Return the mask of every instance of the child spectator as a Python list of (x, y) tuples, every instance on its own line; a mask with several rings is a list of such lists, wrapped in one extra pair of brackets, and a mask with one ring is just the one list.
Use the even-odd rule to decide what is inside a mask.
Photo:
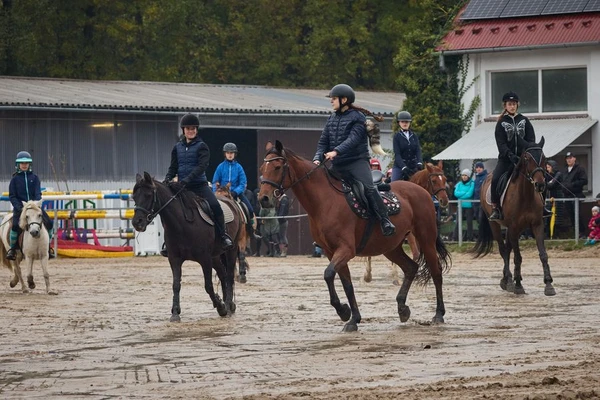
[(588, 238), (584, 244), (585, 245), (593, 245), (600, 240), (600, 207), (594, 206), (592, 209), (592, 216), (588, 224), (588, 228), (590, 229), (590, 234), (589, 232)]

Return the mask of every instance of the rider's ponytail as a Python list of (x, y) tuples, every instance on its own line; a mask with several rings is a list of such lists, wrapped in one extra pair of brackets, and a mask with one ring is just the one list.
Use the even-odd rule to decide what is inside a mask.
[[(386, 154), (382, 148), (380, 144), (380, 130), (379, 125), (370, 120), (367, 120), (366, 126), (369, 139), (369, 144), (374, 153), (382, 155)], [(361, 107), (351, 104), (349, 107), (357, 110), (368, 116), (373, 117), (376, 121), (381, 122), (384, 120), (384, 117), (380, 114), (376, 116), (370, 111)]]

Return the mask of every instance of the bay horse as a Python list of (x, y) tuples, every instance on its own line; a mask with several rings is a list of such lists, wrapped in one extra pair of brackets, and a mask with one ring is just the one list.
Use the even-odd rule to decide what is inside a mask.
[[(51, 289), (48, 268), (48, 264), (49, 256), (48, 251), (50, 238), (43, 221), (43, 215), (40, 201), (23, 202), (23, 208), (19, 220), (19, 226), (23, 232), (20, 236), (19, 241), (23, 240), (20, 246), (21, 250), (17, 252), (17, 258), (13, 261), (6, 259), (7, 252), (10, 247), (9, 241), (9, 237), (12, 226), (12, 213), (8, 214), (3, 218), (0, 230), (0, 235), (2, 239), (0, 245), (0, 256), (4, 265), (11, 269), (13, 276), (10, 282), (11, 289), (21, 282), (21, 289), (23, 293), (29, 293), (28, 288), (32, 290), (36, 287), (33, 276), (33, 266), (35, 261), (39, 260), (41, 265), (46, 287), (46, 293), (50, 295), (58, 295), (58, 291)], [(27, 270), (27, 288), (23, 279), (21, 267), (21, 262), (24, 262)]]
[[(448, 207), (449, 201), (446, 185), (447, 180), (443, 170), (443, 161), (440, 160), (437, 165), (430, 163), (425, 163), (425, 169), (419, 171), (411, 176), (410, 181), (422, 187), (428, 191), (432, 198), (438, 201), (440, 207), (444, 208)], [(413, 234), (409, 234), (407, 238), (408, 243), (411, 249), (413, 260), (417, 260), (420, 255), (420, 251)], [(371, 282), (372, 278), (372, 269), (371, 258), (368, 257), (365, 272), (363, 278), (364, 282)], [(399, 279), (396, 268), (392, 265), (393, 283), (399, 285)]]
[[(233, 297), (234, 285), (234, 271), (238, 250), (237, 245), (225, 251), (216, 237), (214, 227), (201, 216), (192, 193), (184, 190), (173, 194), (168, 186), (153, 178), (145, 171), (143, 177), (138, 173), (132, 195), (135, 205), (135, 209), (132, 224), (137, 231), (143, 232), (156, 215), (160, 215), (165, 232), (165, 240), (168, 251), (168, 258), (173, 278), (173, 297), (170, 322), (181, 322), (180, 294), (183, 262), (189, 260), (198, 262), (202, 268), (204, 279), (204, 287), (219, 315), (223, 317), (234, 313), (236, 308)], [(238, 240), (240, 233), (244, 228), (232, 200), (225, 198), (218, 198), (233, 212), (233, 221), (227, 224), (226, 229), (234, 242)], [(221, 299), (214, 289), (211, 275), (214, 268), (222, 285), (223, 299)]]
[[(519, 246), (519, 236), (526, 228), (530, 228), (535, 238), (540, 260), (543, 267), (545, 288), (544, 295), (551, 296), (556, 294), (555, 290), (552, 285), (553, 280), (551, 276), (544, 240), (543, 207), (542, 194), (546, 188), (545, 177), (545, 171), (546, 160), (543, 150), (544, 140), (543, 136), (539, 143), (528, 143), (519, 137), (520, 145), (525, 149), (513, 171), (502, 206), (503, 220), (488, 221), (488, 217), (492, 211), (491, 203), (487, 199), (493, 173), (489, 174), (482, 185), (480, 201), (483, 210), (479, 222), (479, 235), (474, 247), (471, 252), (475, 253), (475, 257), (485, 256), (491, 252), (494, 239), (497, 243), (500, 254), (504, 262), (503, 276), (500, 282), (501, 289), (518, 294), (526, 294), (522, 284), (521, 266), (522, 258)], [(510, 268), (510, 252), (514, 250), (514, 283)], [(501, 226), (506, 227), (506, 239), (502, 238)]]
[[(246, 248), (248, 247), (249, 233), (248, 229), (243, 229), (240, 234), (237, 240), (238, 252), (238, 265), (239, 271), (236, 269), (236, 280), (241, 283), (246, 283), (247, 281), (246, 273), (249, 269), (249, 267), (246, 256)], [(225, 197), (231, 200), (236, 204), (237, 208), (236, 212), (241, 220), (244, 220), (244, 212), (240, 201), (234, 199), (230, 189), (230, 183), (228, 183), (224, 186), (219, 186), (214, 193), (218, 196)]]
[[(330, 294), (330, 302), (343, 322), (347, 321), (342, 331), (348, 332), (357, 331), (361, 318), (355, 295), (348, 263), (355, 256), (374, 256), (382, 254), (401, 267), (404, 273), (404, 280), (396, 298), (400, 320), (405, 323), (410, 317), (410, 309), (405, 303), (413, 280), (425, 285), (431, 278), (435, 285), (437, 301), (435, 314), (431, 323), (443, 323), (445, 312), (442, 287), (442, 275), (450, 266), (451, 262), (449, 254), (438, 232), (433, 202), (427, 191), (409, 182), (399, 181), (391, 182), (391, 189), (401, 203), (401, 212), (390, 217), (396, 228), (396, 234), (387, 237), (382, 234), (378, 222), (365, 243), (360, 245), (369, 221), (355, 215), (347, 203), (340, 182), (330, 176), (323, 163), (319, 166), (297, 155), (291, 149), (284, 149), (283, 144), (277, 140), (274, 147), (268, 151), (260, 168), (262, 175), (259, 200), (264, 207), (272, 207), (284, 191), (291, 189), (308, 214), (311, 234), (330, 261), (323, 274)], [(402, 243), (410, 231), (414, 234), (424, 254), (416, 263), (403, 250)], [(349, 304), (342, 304), (337, 294), (334, 283), (335, 275), (339, 276)]]

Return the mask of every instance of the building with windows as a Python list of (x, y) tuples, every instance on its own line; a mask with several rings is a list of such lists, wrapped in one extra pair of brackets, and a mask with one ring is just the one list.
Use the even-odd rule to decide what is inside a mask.
[[(593, 195), (600, 190), (600, 128), (597, 122), (600, 112), (600, 0), (576, 0), (572, 1), (552, 0), (533, 1), (511, 0), (471, 0), (456, 17), (454, 27), (444, 38), (438, 49), (442, 65), (445, 57), (460, 55), (468, 65), (468, 82), (475, 82), (463, 99), (466, 108), (478, 96), (482, 101), (474, 117), (470, 130), (460, 139), (434, 158), (462, 160), (467, 167), (475, 160), (495, 159), (498, 155), (494, 137), (496, 119), (502, 110), (502, 95), (510, 90), (518, 93), (520, 100), (519, 111), (531, 119), (538, 141), (543, 136), (546, 142), (544, 149), (546, 156), (564, 166), (564, 155), (571, 151), (588, 173), (587, 196)], [(495, 162), (485, 163), (489, 171)]]

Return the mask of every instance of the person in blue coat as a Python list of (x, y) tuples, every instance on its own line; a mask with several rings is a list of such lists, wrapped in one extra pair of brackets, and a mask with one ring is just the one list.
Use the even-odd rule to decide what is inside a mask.
[(395, 227), (389, 219), (387, 208), (373, 182), (369, 163), (368, 136), (366, 128), (366, 119), (365, 114), (372, 116), (371, 112), (353, 104), (355, 100), (355, 92), (351, 87), (345, 84), (337, 84), (331, 90), (328, 96), (334, 112), (328, 119), (319, 139), (316, 152), (312, 162), (318, 166), (324, 161), (331, 160), (333, 170), (343, 176), (349, 176), (353, 179), (362, 183), (365, 189), (365, 196), (369, 204), (369, 210), (373, 212), (380, 221), (383, 236), (390, 236), (395, 234)]
[(394, 162), (392, 172), (392, 181), (401, 180), (409, 180), (413, 174), (423, 169), (423, 163), (420, 143), (418, 137), (410, 128), (412, 120), (411, 114), (406, 111), (400, 111), (397, 116), (398, 124), (400, 129), (396, 133), (393, 138)]
[(223, 187), (229, 185), (229, 189), (234, 199), (238, 199), (246, 205), (249, 215), (248, 229), (254, 236), (255, 213), (252, 205), (245, 194), (247, 186), (247, 178), (244, 170), (240, 163), (235, 159), (238, 152), (237, 146), (233, 143), (229, 142), (223, 146), (225, 160), (218, 165), (213, 176), (212, 183), (212, 187), (215, 192), (219, 187)]
[[(460, 181), (457, 184), (454, 189), (454, 195), (457, 199), (462, 209), (463, 218), (466, 219), (467, 229), (465, 240), (468, 241), (473, 241), (473, 213), (472, 202), (467, 200), (472, 200), (473, 198), (475, 183), (471, 178), (472, 173), (470, 169), (464, 169), (461, 173)], [(458, 238), (458, 220), (457, 222), (455, 232), (455, 238)]]
[[(234, 244), (226, 231), (223, 211), (208, 183), (205, 170), (208, 166), (210, 158), (210, 151), (207, 144), (197, 135), (200, 122), (197, 116), (193, 114), (187, 114), (180, 120), (180, 125), (183, 135), (173, 148), (171, 154), (171, 162), (164, 181), (175, 192), (185, 189), (190, 190), (207, 201), (214, 215), (216, 236), (221, 239), (222, 247), (229, 250)], [(161, 253), (164, 257), (169, 255), (165, 247)], [(177, 181), (172, 180), (177, 176)]]
[[(9, 184), (9, 198), (13, 208), (12, 227), (9, 236), (9, 240), (10, 248), (7, 253), (6, 258), (9, 260), (15, 260), (18, 248), (18, 237), (21, 232), (19, 225), (19, 221), (23, 207), (23, 203), (31, 200), (36, 201), (41, 200), (41, 183), (37, 175), (32, 172), (32, 165), (33, 161), (29, 152), (25, 151), (21, 151), (17, 154), (15, 164), (16, 170)], [(49, 238), (51, 238), (53, 233), (53, 221), (50, 219), (45, 210), (42, 209), (44, 224), (48, 232)], [(49, 247), (49, 257), (54, 259), (54, 251)]]

